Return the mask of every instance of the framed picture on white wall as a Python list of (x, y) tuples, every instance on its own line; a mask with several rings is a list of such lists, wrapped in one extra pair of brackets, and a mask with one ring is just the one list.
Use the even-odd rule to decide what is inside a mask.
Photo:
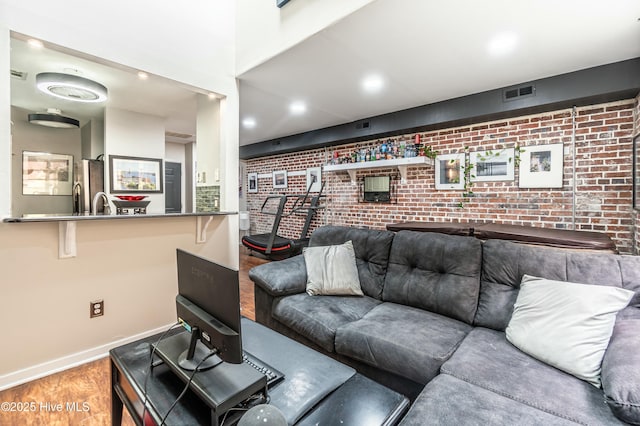
[(162, 159), (109, 155), (110, 189), (110, 193), (163, 193), (163, 161)]
[(248, 188), (247, 192), (250, 193), (257, 193), (258, 191), (258, 177), (257, 173), (248, 173)]
[(73, 155), (57, 154), (45, 152), (39, 152), (23, 151), (22, 170), (22, 191), (23, 195), (39, 195), (62, 196), (72, 195), (72, 188), (74, 179), (73, 172)]
[(519, 174), (519, 188), (561, 188), (563, 185), (563, 144), (559, 144), (555, 144), (531, 146), (524, 147), (520, 157)]

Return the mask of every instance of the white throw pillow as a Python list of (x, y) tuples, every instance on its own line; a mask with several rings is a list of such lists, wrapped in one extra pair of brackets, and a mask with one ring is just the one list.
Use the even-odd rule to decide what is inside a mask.
[(307, 273), (307, 281), (306, 290), (309, 295), (363, 295), (360, 284), (352, 241), (348, 241), (340, 245), (309, 247), (303, 249), (303, 255), (305, 260)]
[(588, 382), (597, 387), (601, 386), (600, 376), (602, 360), (611, 336), (617, 312), (627, 306), (634, 292), (618, 287), (582, 284), (550, 280), (524, 275), (511, 319), (506, 330), (506, 338), (515, 346), (524, 352), (546, 363)]

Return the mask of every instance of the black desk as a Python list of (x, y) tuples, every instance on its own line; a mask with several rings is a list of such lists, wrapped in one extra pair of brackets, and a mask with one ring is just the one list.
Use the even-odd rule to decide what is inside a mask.
[[(408, 409), (409, 403), (407, 398), (356, 373), (353, 369), (250, 320), (242, 319), (243, 348), (285, 374), (285, 379), (269, 390), (270, 403), (282, 411), (290, 424), (303, 425), (395, 425)], [(112, 378), (112, 425), (120, 425), (124, 403), (137, 425), (143, 424), (141, 417), (144, 398), (142, 391), (149, 367), (149, 343), (155, 343), (159, 336), (154, 336), (110, 350)], [(164, 364), (153, 369), (147, 380), (147, 406), (146, 417), (158, 423), (183, 389), (184, 383)], [(173, 410), (166, 421), (168, 425), (186, 424), (190, 425), (215, 424), (211, 411), (194, 392), (189, 391)], [(238, 420), (236, 415), (227, 421), (224, 426), (229, 426)]]

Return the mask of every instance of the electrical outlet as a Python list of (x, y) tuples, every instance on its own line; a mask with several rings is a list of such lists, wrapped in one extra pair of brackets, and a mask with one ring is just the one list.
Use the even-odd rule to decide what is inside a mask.
[(104, 302), (101, 298), (100, 300), (91, 301), (90, 304), (90, 318), (94, 318), (96, 317), (103, 316), (104, 314)]

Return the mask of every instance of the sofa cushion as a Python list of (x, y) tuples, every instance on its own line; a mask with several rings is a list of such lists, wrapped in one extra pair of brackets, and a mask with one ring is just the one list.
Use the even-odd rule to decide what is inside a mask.
[(334, 344), (336, 329), (345, 324), (359, 319), (381, 302), (370, 297), (346, 296), (327, 296), (319, 297), (311, 296), (305, 293), (275, 299), (273, 305), (273, 318), (314, 342), (329, 352), (334, 352)]
[(475, 315), (480, 287), (480, 281), (482, 253), (482, 242), (472, 237), (457, 236), (435, 233), (426, 233), (414, 231), (402, 231), (397, 233), (392, 243), (387, 274), (384, 285), (383, 300), (416, 307), (447, 316), (471, 324)]
[(431, 425), (435, 426), (466, 425), (475, 425), (482, 426), (486, 425), (551, 426), (575, 426), (574, 422), (537, 409), (446, 374), (441, 374), (430, 381), (412, 405), (410, 409), (401, 422), (399, 426), (418, 426)]
[(276, 262), (270, 262), (256, 266), (250, 269), (248, 274), (250, 279), (258, 286), (263, 289), (269, 294), (273, 296), (281, 296), (300, 293), (305, 291), (307, 278), (304, 258), (301, 254), (293, 257)]
[[(570, 251), (559, 249), (527, 245), (499, 240), (488, 240), (483, 244), (481, 288), (477, 311), (474, 321), (474, 325), (491, 328), (504, 331), (510, 319), (523, 275), (527, 274), (553, 280), (605, 285), (627, 288), (636, 292), (640, 276), (640, 257), (588, 252)], [(637, 292), (630, 304), (636, 303), (640, 300)]]
[(437, 374), (442, 363), (448, 359), (471, 328), (469, 325), (441, 315), (411, 307), (385, 302), (371, 310), (361, 319), (342, 326), (336, 332), (335, 348), (337, 352), (383, 370), (408, 378), (419, 383), (426, 383)]
[(640, 424), (640, 351), (638, 347), (638, 341), (640, 334), (640, 310), (636, 308), (628, 308), (621, 312), (618, 316), (611, 339), (602, 363), (602, 385), (606, 398), (607, 403), (617, 418), (633, 424)]
[(382, 297), (383, 282), (387, 269), (391, 244), (395, 234), (389, 231), (362, 229), (348, 227), (327, 225), (320, 227), (313, 232), (309, 242), (309, 247), (342, 244), (349, 240), (352, 241), (354, 249), (361, 287), (365, 295), (378, 299)]
[(622, 255), (618, 257), (622, 276), (622, 287), (635, 292), (635, 295), (630, 302), (628, 306), (633, 306), (640, 309), (640, 267), (639, 256), (635, 255)]
[(583, 424), (621, 424), (603, 402), (603, 394), (601, 390), (580, 379), (556, 369), (522, 352), (508, 342), (504, 333), (484, 328), (478, 327), (471, 331), (454, 354), (441, 368), (441, 373), (451, 375), (459, 379), (514, 400), (557, 416)]
[(634, 293), (628, 290), (610, 286), (592, 285), (550, 280), (524, 275), (514, 309), (513, 315), (506, 330), (506, 339), (525, 353), (590, 383), (600, 388), (600, 373), (602, 360), (614, 327), (617, 312), (625, 308)]
[(305, 261), (307, 276), (306, 292), (311, 295), (363, 295), (360, 284), (353, 246), (351, 240), (339, 245), (307, 247), (303, 249), (303, 254)]

